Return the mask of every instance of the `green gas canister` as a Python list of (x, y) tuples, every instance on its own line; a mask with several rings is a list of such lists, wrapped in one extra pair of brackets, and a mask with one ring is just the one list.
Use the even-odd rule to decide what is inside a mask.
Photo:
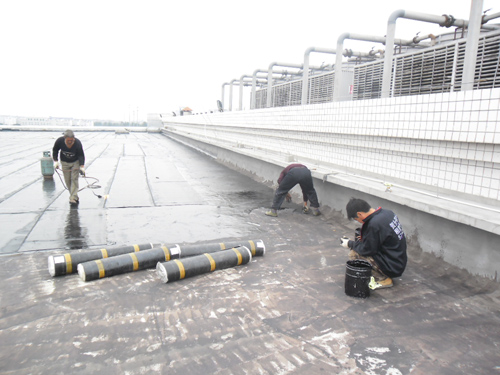
[(42, 174), (45, 179), (51, 179), (53, 178), (54, 170), (54, 163), (51, 157), (50, 151), (43, 151), (43, 157), (40, 159), (41, 163), (41, 170)]

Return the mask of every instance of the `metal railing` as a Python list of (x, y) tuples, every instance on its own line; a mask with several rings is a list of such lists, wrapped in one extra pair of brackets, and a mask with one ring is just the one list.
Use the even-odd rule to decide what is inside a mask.
[[(466, 39), (460, 39), (443, 43), (437, 46), (397, 55), (393, 58), (393, 70), (390, 96), (393, 97), (461, 91), (465, 55)], [(350, 86), (349, 95), (342, 95), (342, 100), (361, 100), (378, 98), (382, 97), (382, 82), (384, 63), (383, 59), (348, 67), (345, 71), (343, 86)], [(473, 89), (480, 89), (500, 87), (500, 29), (480, 36)], [(331, 102), (334, 100), (334, 90), (335, 72), (328, 72), (323, 74), (309, 77), (308, 104)], [(293, 106), (301, 104), (302, 84), (299, 79), (289, 82), (273, 86), (271, 107)], [(266, 108), (267, 90), (263, 89), (256, 91), (256, 108)], [(343, 89), (343, 93), (348, 91)]]

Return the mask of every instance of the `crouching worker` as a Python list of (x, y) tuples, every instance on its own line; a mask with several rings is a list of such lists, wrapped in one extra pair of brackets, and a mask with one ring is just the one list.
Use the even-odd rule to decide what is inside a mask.
[(271, 210), (264, 213), (269, 216), (278, 217), (277, 212), (285, 199), (290, 203), (291, 199), (289, 192), (295, 185), (299, 184), (303, 194), (303, 212), (308, 214), (309, 210), (307, 203), (309, 200), (312, 213), (315, 216), (320, 215), (318, 198), (314, 187), (311, 172), (307, 167), (301, 164), (292, 164), (283, 169), (278, 179), (279, 186), (276, 190), (273, 201)]
[(406, 240), (402, 227), (396, 215), (392, 211), (380, 208), (374, 209), (365, 201), (361, 199), (351, 198), (346, 207), (347, 216), (349, 220), (353, 219), (362, 224), (362, 228), (356, 230), (356, 238), (352, 240), (346, 237), (341, 238), (341, 245), (346, 248), (350, 249), (349, 256), (350, 260), (361, 259), (368, 261), (372, 266), (372, 275), (375, 280), (375, 284), (371, 283), (370, 288), (374, 289), (387, 288), (393, 286), (392, 278), (401, 276), (405, 269), (407, 263)]

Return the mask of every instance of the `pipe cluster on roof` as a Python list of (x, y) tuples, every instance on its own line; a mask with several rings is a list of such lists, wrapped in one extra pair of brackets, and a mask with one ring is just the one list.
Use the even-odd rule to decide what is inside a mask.
[[(232, 86), (237, 83), (240, 87), (239, 110), (242, 109), (243, 86), (252, 86), (251, 103), (251, 109), (255, 108), (255, 97), (257, 84), (267, 84), (267, 107), (272, 107), (272, 89), (274, 81), (278, 81), (284, 77), (277, 78), (275, 74), (302, 76), (302, 94), (301, 105), (307, 104), (309, 77), (312, 74), (335, 69), (334, 87), (340, 87), (342, 79), (342, 57), (355, 57), (367, 60), (384, 59), (382, 87), (382, 97), (389, 97), (392, 74), (392, 63), (395, 46), (429, 47), (436, 44), (436, 36), (429, 34), (415, 37), (409, 40), (395, 39), (395, 28), (397, 19), (401, 18), (437, 24), (443, 27), (469, 28), (469, 20), (457, 19), (451, 15), (435, 15), (403, 10), (395, 10), (388, 19), (386, 36), (378, 36), (348, 33), (343, 33), (337, 38), (337, 49), (311, 47), (307, 48), (304, 54), (304, 64), (298, 64), (278, 62), (272, 62), (267, 69), (256, 69), (252, 75), (242, 75), (240, 80), (235, 79), (222, 85), (222, 103), (224, 103), (224, 89), (226, 85), (230, 85), (229, 111), (232, 111)], [(381, 43), (385, 45), (385, 50), (361, 52), (343, 48), (343, 44), (346, 39)], [(313, 52), (337, 55), (335, 65), (315, 66), (309, 66), (309, 56)], [(500, 12), (488, 16), (482, 15), (479, 22), (481, 29), (490, 30), (497, 30), (499, 25), (485, 25), (488, 21), (500, 17)], [(276, 67), (300, 69), (296, 72), (277, 70)], [(341, 90), (334, 90), (336, 100), (340, 100)], [(474, 6), (482, 8), (482, 0), (479, 5), (474, 5), (471, 14), (471, 20), (474, 10)], [(267, 77), (257, 77), (257, 73), (267, 73)], [(475, 54), (471, 51), (469, 59), (475, 58)], [(430, 43), (420, 43), (426, 39), (430, 39)], [(251, 78), (251, 82), (247, 78)]]

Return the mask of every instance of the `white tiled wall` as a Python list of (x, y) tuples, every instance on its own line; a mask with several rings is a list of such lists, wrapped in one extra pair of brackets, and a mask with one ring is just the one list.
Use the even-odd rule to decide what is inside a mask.
[(164, 119), (165, 125), (183, 135), (219, 145), (232, 147), (238, 144), (252, 148), (310, 159), (318, 163), (378, 176), (382, 180), (399, 179), (428, 185), (430, 189), (439, 188), (496, 200), (500, 200), (500, 89), (486, 89), (473, 91), (357, 101), (208, 114)]

